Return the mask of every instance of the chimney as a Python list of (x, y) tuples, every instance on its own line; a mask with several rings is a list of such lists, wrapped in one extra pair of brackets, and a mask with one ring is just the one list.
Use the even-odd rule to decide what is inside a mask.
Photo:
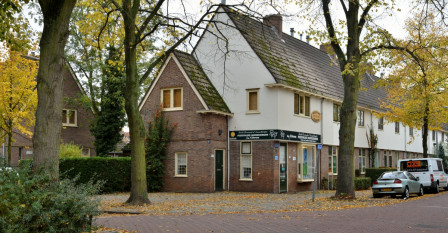
[(300, 40), (302, 40), (302, 33), (300, 33)]
[(309, 45), (310, 40), (310, 36), (308, 34), (306, 37), (306, 41)]
[(290, 34), (293, 38), (294, 36), (294, 28), (290, 28)]
[(275, 27), (278, 33), (278, 35), (281, 39), (282, 33), (282, 17), (280, 14), (276, 14), (274, 15), (269, 15), (264, 17), (263, 19), (263, 23), (267, 25)]
[(226, 0), (222, 0), (221, 3), (221, 4), (226, 5)]

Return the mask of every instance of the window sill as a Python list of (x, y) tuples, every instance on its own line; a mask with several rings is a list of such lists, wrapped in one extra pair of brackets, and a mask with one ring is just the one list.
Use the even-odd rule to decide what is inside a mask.
[(328, 173), (328, 175), (335, 176), (338, 174), (336, 173)]
[(298, 179), (297, 182), (298, 183), (313, 182), (314, 182), (314, 179)]
[(181, 111), (184, 109), (182, 108), (163, 108), (162, 111), (167, 111), (165, 112), (174, 111)]
[(178, 178), (188, 178), (188, 176), (186, 175), (176, 175), (173, 177)]
[(79, 126), (77, 125), (68, 125), (64, 124), (61, 126), (66, 127), (76, 128)]
[(253, 181), (252, 178), (240, 178), (239, 181)]
[(358, 125), (358, 128), (365, 128), (365, 126), (363, 125)]
[(294, 114), (294, 116), (299, 117), (311, 119), (311, 116), (308, 116), (300, 114)]
[(247, 114), (245, 115), (259, 114), (261, 113), (258, 111), (249, 111), (245, 113)]

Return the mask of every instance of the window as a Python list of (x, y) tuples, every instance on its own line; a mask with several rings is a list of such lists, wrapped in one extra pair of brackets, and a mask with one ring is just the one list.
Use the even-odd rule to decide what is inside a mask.
[(247, 90), (247, 113), (259, 113), (258, 98), (258, 89), (250, 89), (252, 90)]
[(182, 110), (183, 101), (182, 94), (182, 88), (170, 88), (168, 89), (162, 89), (161, 92), (161, 99), (163, 110)]
[(436, 139), (436, 131), (433, 130), (432, 133), (432, 141), (435, 141)]
[(364, 111), (360, 110), (358, 110), (358, 126), (364, 126)]
[(82, 148), (82, 156), (86, 157), (90, 157), (90, 148)]
[(392, 153), (393, 152), (389, 151), (389, 157), (388, 155), (389, 161), (389, 165), (388, 163), (389, 167), (393, 167), (392, 162)]
[(338, 122), (340, 122), (340, 114), (341, 106), (337, 104), (333, 104), (333, 121)]
[(76, 127), (77, 125), (77, 112), (76, 110), (64, 109), (63, 108), (62, 117), (62, 125), (65, 126), (72, 126)]
[(179, 152), (175, 153), (175, 176), (179, 176), (186, 177), (187, 175), (187, 153), (185, 152)]
[(359, 156), (358, 160), (359, 164), (359, 169), (361, 174), (365, 174), (366, 168), (366, 149), (359, 149)]
[(409, 136), (413, 136), (413, 127), (409, 127)]
[(397, 150), (395, 153), (396, 161), (397, 165), (398, 164), (399, 158), (399, 153)]
[(309, 96), (305, 96), (294, 93), (294, 114), (299, 115), (310, 116), (310, 98)]
[(388, 152), (384, 151), (384, 165), (383, 163), (384, 167), (387, 167), (388, 157), (387, 158), (387, 153)]
[(299, 145), (298, 148), (298, 153), (299, 151), (298, 158), (298, 181), (304, 182), (309, 181), (314, 181), (315, 165), (315, 146), (311, 145)]
[(395, 122), (395, 133), (398, 134), (400, 133), (400, 123), (399, 122)]
[(329, 166), (328, 170), (329, 174), (336, 175), (337, 175), (337, 147), (333, 146), (330, 146), (329, 149)]
[(383, 130), (384, 118), (382, 117), (381, 116), (378, 120), (378, 130)]
[(380, 152), (378, 151), (376, 151), (375, 160), (375, 168), (377, 168), (381, 166), (380, 156)]
[(241, 146), (240, 165), (240, 179), (245, 180), (251, 180), (252, 178), (252, 159), (251, 142), (241, 142)]

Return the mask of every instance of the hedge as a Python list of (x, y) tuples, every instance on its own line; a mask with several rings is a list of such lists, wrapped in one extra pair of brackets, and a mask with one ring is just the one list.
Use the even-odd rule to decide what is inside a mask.
[(366, 172), (365, 175), (366, 177), (370, 177), (371, 181), (370, 185), (374, 184), (373, 183), (373, 181), (377, 180), (380, 175), (385, 172), (390, 171), (395, 171), (398, 169), (394, 168), (386, 167), (381, 167), (379, 168), (366, 168)]
[[(100, 157), (93, 157), (89, 158), (72, 158), (60, 159), (59, 168), (60, 176), (61, 180), (67, 178), (72, 179), (79, 176), (76, 182), (84, 184), (88, 182), (92, 179), (95, 181), (100, 180), (105, 181), (101, 192), (120, 192), (129, 191), (131, 186), (131, 159), (127, 157), (114, 158)], [(21, 166), (32, 163), (32, 160), (21, 160), (20, 165)]]
[[(355, 189), (356, 190), (362, 190), (369, 189), (371, 186), (371, 178), (369, 177), (355, 177), (354, 181)], [(328, 179), (324, 177), (322, 180), (321, 184), (321, 188), (324, 189), (326, 189), (335, 190), (337, 185), (337, 179), (333, 179), (328, 180)]]

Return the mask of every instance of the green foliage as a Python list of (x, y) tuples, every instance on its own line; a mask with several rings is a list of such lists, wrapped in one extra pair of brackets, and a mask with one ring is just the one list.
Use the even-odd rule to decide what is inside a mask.
[(445, 151), (444, 147), (442, 143), (438, 143), (437, 148), (437, 157), (442, 159), (444, 168), (446, 169), (448, 168), (447, 165), (448, 165), (445, 153)]
[(115, 150), (116, 144), (122, 140), (122, 136), (120, 133), (125, 123), (124, 98), (122, 91), (124, 88), (125, 82), (124, 84), (125, 77), (124, 68), (118, 65), (117, 62), (120, 57), (119, 52), (113, 47), (108, 47), (109, 56), (105, 63), (103, 71), (102, 87), (100, 109), (93, 122), (90, 129), (95, 138), (94, 145), (98, 156), (108, 156), (108, 153)]
[(79, 176), (77, 183), (83, 184), (89, 182), (92, 178), (96, 181), (103, 181), (104, 183), (101, 191), (106, 193), (111, 192), (124, 192), (130, 190), (131, 182), (130, 176), (131, 172), (131, 158), (116, 158), (94, 157), (91, 158), (75, 158), (61, 159), (59, 164), (60, 176), (62, 178), (71, 178)]
[(379, 168), (366, 168), (366, 171), (365, 176), (370, 178), (371, 180), (371, 186), (373, 183), (373, 181), (377, 180), (380, 175), (384, 172), (390, 171), (394, 171), (398, 170), (395, 168), (385, 167), (381, 167)]
[(90, 198), (100, 189), (100, 184), (89, 182), (86, 184), (76, 185), (73, 180), (66, 179), (62, 179), (56, 182), (43, 172), (31, 173), (30, 166), (25, 166), (17, 170), (9, 171), (0, 171), (0, 232), (64, 232), (83, 232), (90, 231), (91, 217), (99, 214), (98, 208), (99, 200)]
[(79, 146), (72, 143), (62, 143), (64, 144), (60, 144), (60, 151), (59, 158), (77, 158), (82, 156), (82, 148)]
[[(354, 180), (355, 190), (362, 190), (369, 189), (371, 186), (371, 178), (369, 177), (355, 177)], [(323, 177), (321, 183), (321, 189), (334, 190), (336, 189), (337, 185), (337, 179), (328, 179), (325, 177)]]
[(148, 133), (145, 144), (145, 149), (147, 168), (147, 182), (148, 191), (158, 191), (162, 190), (163, 184), (163, 178), (165, 169), (163, 161), (166, 155), (166, 149), (170, 140), (173, 131), (175, 126), (169, 126), (169, 122), (168, 119), (164, 119), (163, 111), (156, 110), (153, 120), (149, 122), (148, 129)]

